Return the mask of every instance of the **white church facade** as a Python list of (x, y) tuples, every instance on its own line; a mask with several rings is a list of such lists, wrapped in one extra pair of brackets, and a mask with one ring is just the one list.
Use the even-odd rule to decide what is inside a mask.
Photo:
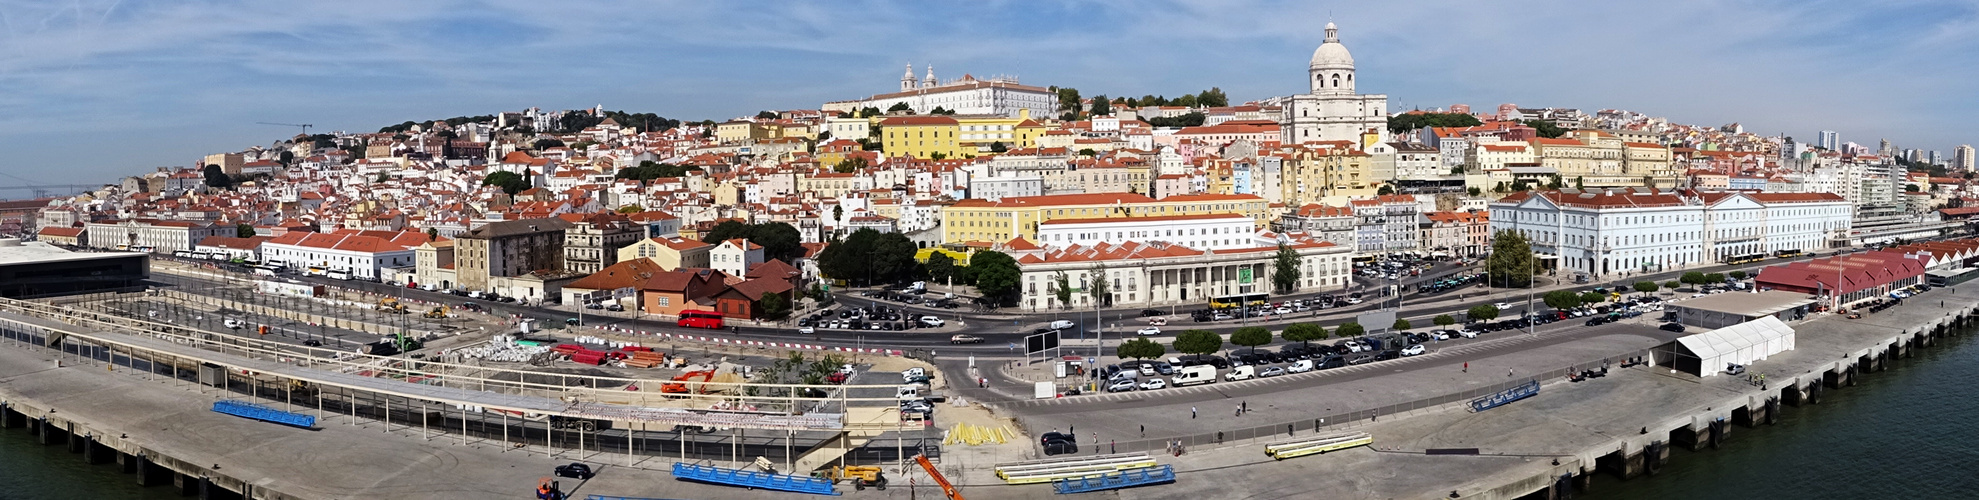
[(827, 102), (820, 109), (830, 112), (857, 112), (860, 108), (872, 107), (884, 112), (898, 104), (904, 104), (916, 114), (925, 115), (938, 108), (961, 115), (986, 115), (1017, 117), (1021, 110), (1029, 110), (1029, 116), (1040, 117), (1055, 116), (1058, 100), (1056, 92), (1048, 88), (1020, 84), (1015, 77), (993, 77), (989, 79), (978, 79), (970, 75), (947, 82), (941, 82), (936, 79), (932, 65), (928, 67), (925, 79), (916, 80), (910, 63), (901, 79), (899, 91), (858, 100)]

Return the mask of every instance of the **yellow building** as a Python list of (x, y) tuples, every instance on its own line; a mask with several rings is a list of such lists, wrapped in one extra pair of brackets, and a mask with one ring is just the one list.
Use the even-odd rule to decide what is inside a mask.
[(1679, 174), (1671, 162), (1672, 155), (1667, 147), (1651, 143), (1627, 142), (1611, 133), (1593, 130), (1576, 130), (1556, 139), (1536, 138), (1532, 141), (1534, 160), (1542, 167), (1551, 168), (1569, 182), (1578, 178), (1586, 187), (1624, 187), (1645, 186), (1645, 180), (1651, 185), (1673, 186)]
[(928, 160), (937, 152), (945, 158), (964, 158), (990, 152), (993, 144), (1002, 142), (1006, 149), (1034, 148), (1037, 143), (1037, 138), (1045, 134), (1046, 127), (1028, 118), (1028, 111), (1023, 111), (1016, 117), (986, 116), (899, 116), (876, 118), (883, 149), (888, 156), (911, 156)]
[(1272, 217), (1266, 199), (1251, 195), (1201, 194), (1172, 196), (1157, 200), (1135, 193), (1105, 193), (1101, 194), (1076, 194), (1005, 198), (994, 202), (982, 199), (964, 200), (941, 209), (944, 242), (990, 241), (999, 242), (1021, 237), (1035, 242), (1039, 223), (1057, 219), (1126, 218), (1160, 216), (1241, 213), (1254, 219), (1254, 225), (1261, 228)]
[(780, 132), (780, 128), (770, 124), (741, 120), (737, 120), (716, 124), (715, 136), (718, 141), (724, 143), (738, 143), (746, 141), (776, 138)]
[(1347, 200), (1371, 197), (1377, 194), (1382, 183), (1375, 179), (1371, 172), (1373, 158), (1347, 141), (1322, 141), (1281, 148), (1280, 192), (1287, 206), (1300, 206), (1316, 203), (1343, 207)]

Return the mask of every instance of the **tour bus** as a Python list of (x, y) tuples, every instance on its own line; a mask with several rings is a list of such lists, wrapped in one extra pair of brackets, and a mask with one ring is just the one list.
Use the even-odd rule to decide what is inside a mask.
[(1799, 249), (1792, 249), (1788, 250), (1778, 250), (1773, 254), (1778, 258), (1794, 258), (1802, 255), (1802, 251)]
[(723, 327), (723, 318), (721, 314), (715, 311), (687, 310), (680, 313), (677, 326), (681, 327), (696, 328), (719, 329)]
[(177, 250), (172, 253), (173, 257), (184, 258), (193, 258), (193, 252), (185, 250)]
[(323, 275), (332, 279), (343, 280), (352, 280), (352, 275), (350, 272), (342, 270), (330, 270)]
[(312, 266), (305, 269), (305, 274), (309, 276), (327, 276), (328, 269), (321, 267)]
[(280, 266), (270, 265), (256, 265), (252, 267), (254, 274), (265, 276), (277, 276), (281, 270)]

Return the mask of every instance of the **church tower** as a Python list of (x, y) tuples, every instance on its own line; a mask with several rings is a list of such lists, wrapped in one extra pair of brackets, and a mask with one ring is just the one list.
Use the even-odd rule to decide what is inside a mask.
[(913, 74), (911, 62), (906, 65), (906, 70), (901, 80), (901, 86), (900, 91), (904, 92), (914, 90), (916, 86), (916, 81)]
[(937, 86), (938, 81), (933, 70), (931, 62), (926, 69), (926, 76), (923, 82), (923, 87), (930, 88)]

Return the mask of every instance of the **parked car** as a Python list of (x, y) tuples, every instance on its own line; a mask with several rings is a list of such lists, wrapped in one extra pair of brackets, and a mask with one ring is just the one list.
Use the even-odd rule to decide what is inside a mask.
[(1456, 334), (1464, 338), (1477, 338), (1480, 332), (1469, 327), (1467, 327), (1460, 330), (1456, 330)]
[(1401, 356), (1413, 356), (1422, 354), (1427, 351), (1424, 346), (1420, 344), (1411, 345), (1399, 351)]
[(1666, 323), (1659, 326), (1659, 329), (1672, 332), (1681, 333), (1685, 331), (1686, 327), (1679, 323)]
[(554, 476), (573, 478), (581, 480), (587, 480), (591, 478), (595, 475), (591, 468), (586, 464), (573, 462), (568, 464), (555, 467), (554, 472)]
[(1143, 309), (1140, 314), (1144, 317), (1149, 317), (1162, 316), (1167, 314), (1161, 311), (1152, 309)]
[(1167, 387), (1167, 383), (1165, 379), (1157, 378), (1153, 378), (1139, 384), (1139, 390), (1153, 390), (1162, 389)]
[(1138, 385), (1135, 379), (1129, 378), (1112, 381), (1104, 388), (1108, 392), (1123, 392), (1136, 390)]
[(940, 327), (944, 325), (945, 321), (933, 315), (921, 316), (918, 321), (923, 325), (934, 327)]
[(1137, 333), (1142, 336), (1152, 336), (1161, 334), (1160, 328), (1152, 326), (1139, 329)]
[(1257, 374), (1261, 377), (1273, 377), (1285, 374), (1286, 372), (1285, 368), (1275, 366), (1266, 368)]

